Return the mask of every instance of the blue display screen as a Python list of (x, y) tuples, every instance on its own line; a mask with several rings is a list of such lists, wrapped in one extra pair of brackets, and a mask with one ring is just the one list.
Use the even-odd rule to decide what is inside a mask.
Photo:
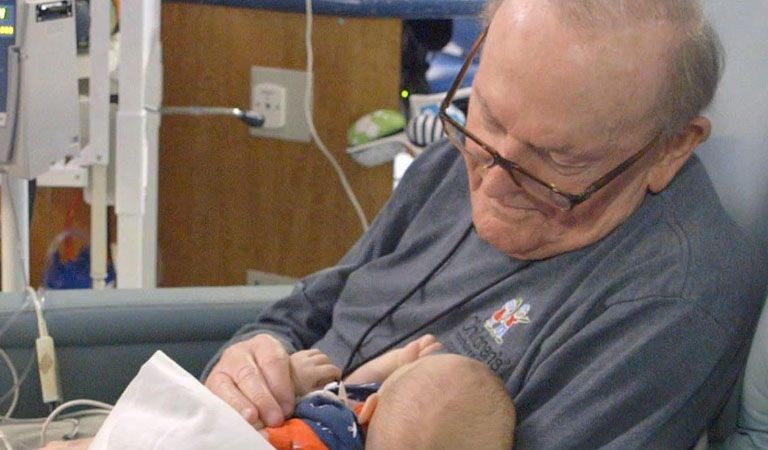
[(11, 37), (15, 36), (15, 30), (16, 26), (15, 21), (15, 4), (6, 4), (0, 3), (0, 37)]
[(9, 82), (8, 77), (8, 54), (9, 48), (15, 44), (16, 27), (15, 0), (0, 0), (0, 113), (5, 113), (8, 109), (7, 103)]

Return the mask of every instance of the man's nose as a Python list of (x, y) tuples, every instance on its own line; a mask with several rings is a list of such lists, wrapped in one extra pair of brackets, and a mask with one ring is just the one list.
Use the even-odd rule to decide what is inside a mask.
[(491, 197), (499, 198), (519, 192), (520, 188), (514, 181), (508, 172), (499, 165), (495, 165), (490, 168), (486, 169), (482, 179), (482, 186), (485, 194)]

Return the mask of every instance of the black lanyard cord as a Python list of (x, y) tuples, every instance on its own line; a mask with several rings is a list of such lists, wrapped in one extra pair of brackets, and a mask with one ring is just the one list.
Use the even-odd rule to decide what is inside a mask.
[[(470, 225), (456, 242), (451, 249), (441, 261), (416, 285), (399, 300), (389, 308), (376, 320), (369, 326), (358, 340), (352, 350), (342, 371), (342, 379), (351, 373), (350, 368), (355, 357), (357, 355), (366, 339), (373, 330), (385, 320), (389, 317), (420, 289), (424, 287), (429, 280), (441, 269), (453, 255), (464, 240), (466, 239), (473, 227)], [(362, 364), (359, 364), (356, 368)]]
[[(376, 325), (380, 324), (385, 318), (393, 313), (395, 308), (391, 308), (378, 320), (370, 327), (356, 345), (342, 372), (342, 379), (346, 377), (355, 370), (370, 361), (382, 355), (441, 319), (475, 299), (483, 292), (495, 287), (510, 277), (512, 273), (506, 273), (489, 285), (484, 286), (476, 290), (448, 308), (437, 314), (424, 323), (405, 335), (390, 343), (356, 365), (351, 367), (351, 362), (362, 345), (364, 339)], [(396, 303), (398, 307), (403, 304), (405, 299), (409, 298), (410, 295)], [(524, 267), (526, 267), (531, 263), (527, 263)]]

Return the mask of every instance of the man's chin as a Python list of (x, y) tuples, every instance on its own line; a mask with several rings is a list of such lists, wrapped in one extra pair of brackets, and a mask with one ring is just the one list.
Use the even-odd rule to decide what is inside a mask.
[(540, 245), (537, 238), (540, 233), (535, 233), (531, 226), (523, 221), (510, 223), (509, 221), (502, 221), (494, 217), (485, 216), (481, 218), (473, 217), (474, 226), (478, 234), (482, 239), (495, 248), (512, 257), (523, 260), (534, 259), (538, 259), (537, 255)]

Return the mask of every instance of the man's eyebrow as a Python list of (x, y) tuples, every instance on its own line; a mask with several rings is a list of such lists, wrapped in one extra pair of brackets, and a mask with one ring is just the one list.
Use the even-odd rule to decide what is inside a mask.
[[(492, 125), (499, 128), (506, 131), (506, 127), (503, 126), (500, 121), (493, 113), (481, 93), (476, 89), (474, 89), (472, 94), (476, 96), (486, 118), (490, 121)], [(565, 153), (571, 151), (574, 147), (570, 145), (566, 145), (554, 147), (541, 146), (521, 139), (520, 143), (526, 147), (536, 152), (549, 153)]]
[(496, 127), (502, 129), (506, 129), (501, 123), (498, 118), (494, 115), (480, 91), (475, 88), (472, 94), (477, 98), (485, 117), (490, 121), (492, 125)]

